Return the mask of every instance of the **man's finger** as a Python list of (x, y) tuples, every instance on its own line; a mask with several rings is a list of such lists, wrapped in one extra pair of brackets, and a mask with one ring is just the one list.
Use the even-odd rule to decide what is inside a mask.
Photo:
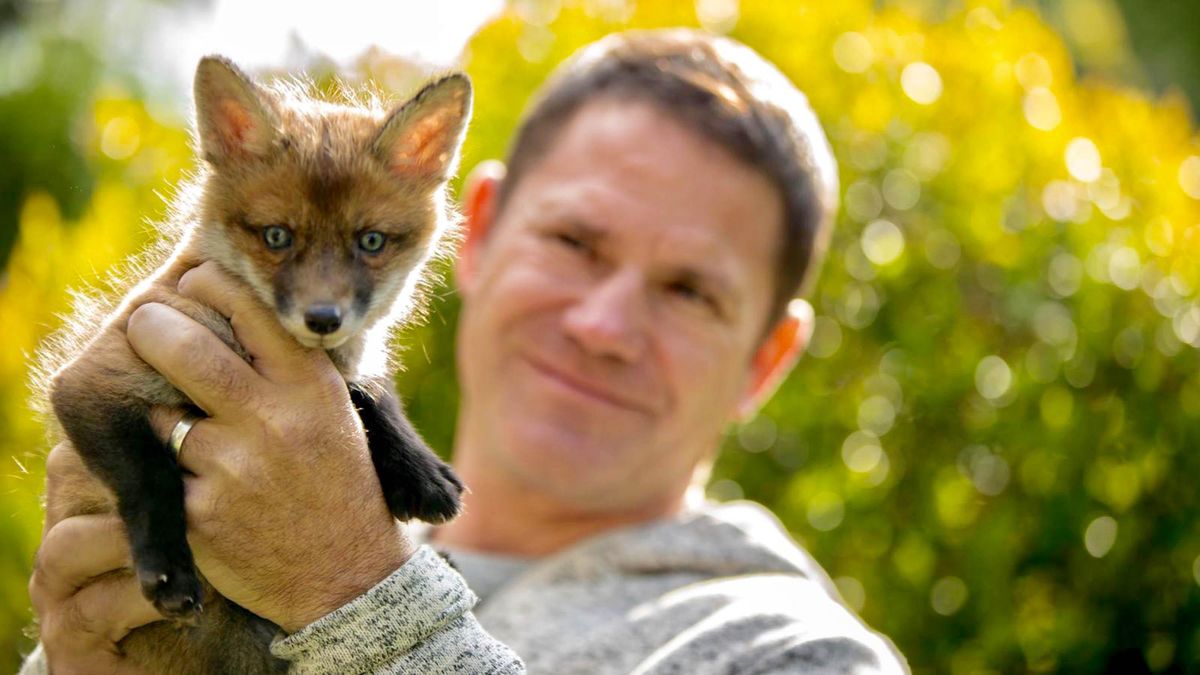
[(129, 546), (124, 527), (119, 517), (114, 514), (77, 515), (64, 519), (47, 531), (38, 552), (31, 584), (31, 594), (47, 593), (53, 599), (66, 599), (97, 576), (127, 567), (131, 564)]
[(207, 262), (186, 272), (180, 279), (178, 287), (179, 294), (209, 306), (228, 318), (239, 342), (254, 359), (254, 367), (271, 381), (279, 381), (278, 376), (286, 376), (295, 372), (296, 361), (307, 357), (310, 350), (305, 349), (282, 327), (275, 312), (260, 301), (247, 286), (221, 270), (215, 263)]
[(81, 503), (85, 507), (105, 505), (111, 502), (111, 494), (95, 476), (88, 470), (81, 457), (68, 440), (51, 449), (46, 458), (46, 510), (43, 535), (64, 518), (79, 513), (81, 509)]
[(82, 624), (76, 628), (101, 636), (114, 643), (120, 642), (132, 629), (165, 619), (142, 594), (138, 582), (131, 571), (121, 571), (96, 580), (79, 590), (71, 601), (76, 605), (75, 618)]
[(152, 406), (149, 411), (150, 424), (157, 438), (163, 443), (167, 443), (175, 426), (183, 417), (188, 412), (181, 408), (162, 406)]
[(238, 417), (253, 403), (261, 399), (257, 392), (262, 377), (206, 327), (170, 306), (157, 303), (148, 303), (137, 308), (128, 319), (127, 332), (129, 343), (138, 355), (210, 415)]
[[(221, 424), (220, 420), (205, 418), (194, 422), (184, 436), (176, 459), (180, 467), (193, 474), (202, 475), (208, 470), (214, 457), (224, 449), (216, 446), (212, 441), (211, 436)], [(165, 444), (169, 444), (171, 436), (179, 422), (190, 412), (180, 408), (153, 406), (150, 410), (150, 423), (157, 437)]]

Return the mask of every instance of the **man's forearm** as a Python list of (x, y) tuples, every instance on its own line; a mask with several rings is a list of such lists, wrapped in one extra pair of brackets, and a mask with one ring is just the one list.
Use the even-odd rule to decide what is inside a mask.
[(391, 673), (525, 673), (524, 664), (513, 651), (483, 630), (471, 611), (477, 599), (459, 575), (428, 546), (421, 548), (396, 572), (358, 598), (293, 634), (275, 641), (271, 648), (274, 655), (292, 662), (291, 671), (300, 673), (349, 672)]

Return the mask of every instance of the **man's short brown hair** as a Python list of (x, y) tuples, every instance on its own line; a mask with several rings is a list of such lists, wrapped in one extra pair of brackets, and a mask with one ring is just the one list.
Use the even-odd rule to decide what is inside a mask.
[(837, 199), (836, 167), (830, 147), (804, 95), (777, 69), (752, 50), (737, 42), (692, 29), (649, 30), (613, 34), (580, 50), (555, 71), (523, 118), (509, 152), (507, 177), (499, 189), (498, 204), (501, 211), (524, 173), (542, 157), (564, 126), (584, 104), (602, 98), (650, 102), (761, 171), (777, 185), (784, 207), (783, 235), (776, 262), (776, 284), (768, 318), (768, 328), (783, 315), (790, 300), (810, 287), (824, 252)]

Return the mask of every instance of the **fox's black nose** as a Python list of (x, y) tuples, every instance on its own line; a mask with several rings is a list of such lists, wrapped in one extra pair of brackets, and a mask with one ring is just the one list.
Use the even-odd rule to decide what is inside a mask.
[(315, 333), (323, 335), (330, 334), (338, 330), (342, 321), (342, 314), (340, 308), (336, 305), (313, 305), (306, 310), (304, 317), (306, 326)]

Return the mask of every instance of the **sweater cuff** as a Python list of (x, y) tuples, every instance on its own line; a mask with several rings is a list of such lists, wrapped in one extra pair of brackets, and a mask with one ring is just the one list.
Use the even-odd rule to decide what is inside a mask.
[(271, 646), (272, 655), (292, 662), (302, 670), (305, 665), (338, 664), (339, 668), (350, 671), (367, 671), (402, 654), (469, 612), (477, 600), (460, 575), (428, 546), (420, 546), (409, 560), (388, 577), (359, 597), (290, 635), (276, 637)]
[(33, 652), (27, 656), (17, 675), (47, 675), (48, 671), (48, 666), (42, 644), (39, 642), (37, 646)]

